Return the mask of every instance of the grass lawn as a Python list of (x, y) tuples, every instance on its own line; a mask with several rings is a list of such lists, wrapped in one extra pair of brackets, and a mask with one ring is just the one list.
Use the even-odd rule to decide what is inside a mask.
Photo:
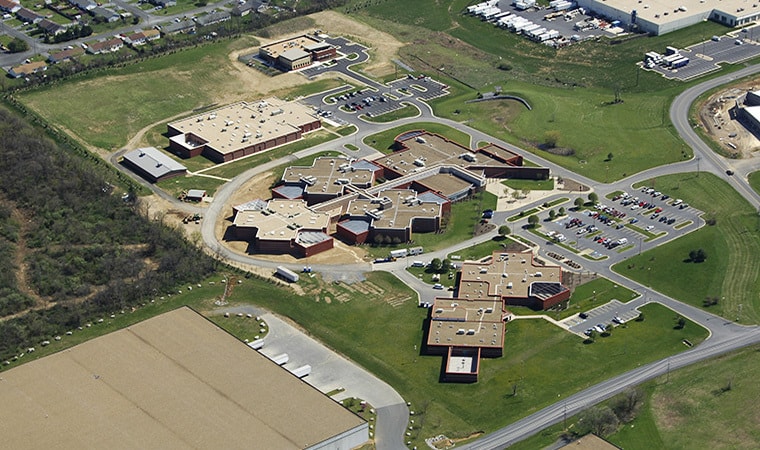
[(477, 260), (492, 255), (494, 251), (503, 249), (506, 246), (510, 246), (515, 245), (515, 242), (507, 237), (496, 236), (489, 240), (458, 251), (447, 256), (451, 259), (451, 255), (455, 255), (460, 258), (456, 261), (451, 261), (456, 262), (460, 260)]
[(178, 177), (158, 182), (157, 186), (176, 198), (182, 191), (186, 191), (192, 189), (199, 189), (206, 190), (208, 196), (213, 197), (217, 189), (226, 182), (218, 179), (198, 176), (187, 175), (183, 177)]
[(760, 193), (760, 172), (755, 171), (757, 172), (753, 172), (748, 175), (748, 181), (750, 185), (756, 192)]
[(104, 71), (70, 79), (61, 83), (18, 94), (20, 100), (47, 120), (73, 133), (87, 143), (106, 150), (115, 150), (122, 146), (141, 128), (181, 113), (212, 103), (213, 93), (223, 91), (229, 95), (244, 98), (251, 95), (248, 87), (237, 82), (237, 78), (229, 76), (228, 72), (234, 70), (227, 56), (230, 51), (255, 44), (253, 38), (241, 38), (231, 41), (224, 41), (182, 50), (172, 54), (134, 64), (118, 69), (108, 69)]
[(432, 133), (436, 133), (467, 147), (469, 147), (470, 140), (470, 136), (462, 132), (442, 124), (427, 122), (418, 122), (391, 128), (379, 133), (365, 137), (363, 142), (368, 145), (383, 153), (391, 153), (395, 137), (404, 132), (412, 130), (423, 129)]
[(566, 309), (555, 311), (537, 311), (524, 307), (518, 307), (510, 306), (509, 309), (516, 314), (523, 315), (544, 314), (556, 320), (560, 320), (578, 313), (590, 310), (607, 303), (612, 300), (616, 299), (623, 303), (625, 303), (637, 297), (637, 293), (615, 283), (604, 277), (600, 277), (576, 287), (573, 291)]
[[(230, 179), (242, 173), (263, 163), (268, 162), (329, 141), (337, 138), (334, 134), (330, 133), (325, 130), (318, 130), (305, 135), (301, 140), (299, 140), (285, 145), (281, 147), (258, 154), (254, 154), (250, 156), (222, 166), (205, 171), (204, 173)], [(314, 157), (309, 157), (310, 162)]]
[(365, 113), (362, 117), (366, 120), (370, 122), (379, 123), (387, 123), (404, 118), (414, 117), (419, 115), (419, 110), (414, 106), (410, 104), (406, 104), (403, 108), (379, 115), (375, 116), (369, 117)]
[(335, 130), (336, 132), (342, 136), (348, 136), (356, 132), (357, 130), (356, 126), (352, 125), (346, 125), (348, 126), (343, 126)]
[(502, 184), (516, 190), (554, 190), (554, 179), (550, 178), (546, 180), (536, 180), (514, 179), (509, 179), (502, 182)]
[(323, 78), (316, 81), (311, 82), (307, 84), (301, 85), (294, 88), (275, 92), (270, 95), (276, 97), (277, 97), (287, 101), (300, 98), (301, 97), (306, 97), (338, 87), (346, 84), (344, 81), (333, 78)]
[[(658, 189), (683, 199), (696, 208), (705, 211), (705, 218), (713, 217), (716, 221), (714, 226), (706, 226), (685, 236), (613, 266), (615, 271), (682, 301), (700, 307), (707, 297), (718, 299), (718, 304), (706, 307), (710, 311), (732, 320), (739, 318), (741, 323), (760, 323), (760, 298), (756, 295), (760, 288), (760, 260), (756, 257), (760, 252), (760, 237), (757, 232), (760, 225), (757, 212), (725, 182), (708, 173), (697, 174), (692, 173), (658, 177), (656, 181)], [(687, 262), (689, 252), (701, 248), (707, 255), (707, 259), (701, 263)], [(652, 179), (643, 183), (653, 185)]]
[[(558, 395), (564, 396), (645, 362), (654, 360), (686, 349), (681, 342), (684, 338), (696, 343), (705, 338), (706, 331), (690, 323), (682, 330), (673, 330), (674, 312), (658, 305), (645, 306), (647, 320), (617, 328), (609, 338), (598, 338), (594, 344), (586, 344), (578, 337), (540, 320), (519, 320), (508, 323), (505, 346), (510, 349), (503, 358), (482, 360), (480, 380), (477, 384), (450, 384), (438, 382), (442, 360), (437, 356), (425, 356), (420, 350), (423, 337), (422, 325), (428, 313), (409, 300), (396, 308), (382, 298), (412, 295), (389, 274), (375, 272), (368, 274), (368, 280), (383, 289), (383, 295), (352, 295), (350, 301), (326, 303), (325, 297), (335, 298), (347, 285), (328, 286), (332, 293), (325, 291), (326, 285), (309, 280), (309, 285), (302, 285), (307, 294), (297, 297), (265, 284), (259, 289), (236, 289), (231, 300), (260, 304), (309, 327), (310, 333), (390, 383), (411, 405), (418, 426), (409, 438), (417, 445), (424, 445), (422, 439), (442, 433), (450, 437), (465, 436), (474, 431), (491, 431), (556, 401)], [(388, 345), (388, 323), (393, 323), (393, 345)], [(517, 383), (517, 396), (510, 394)], [(552, 370), (547, 370), (547, 361), (551, 361)], [(560, 380), (554, 373), (563, 373)]]

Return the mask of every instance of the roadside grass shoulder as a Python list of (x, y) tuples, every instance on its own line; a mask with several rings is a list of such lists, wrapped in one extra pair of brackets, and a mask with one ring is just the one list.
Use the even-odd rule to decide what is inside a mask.
[[(679, 300), (710, 311), (732, 320), (739, 318), (741, 323), (758, 323), (760, 319), (760, 299), (755, 295), (760, 289), (760, 261), (756, 256), (760, 250), (760, 236), (756, 231), (759, 227), (757, 212), (735, 191), (721, 179), (708, 173), (695, 174), (691, 173), (670, 175), (656, 178), (658, 189), (680, 197), (696, 208), (705, 212), (705, 218), (715, 218), (715, 224), (705, 226), (687, 235), (614, 265), (613, 270)], [(688, 262), (689, 252), (701, 248), (707, 255), (707, 259), (701, 263)], [(717, 304), (707, 307), (702, 304), (708, 298), (717, 299)], [(652, 180), (648, 180), (644, 184), (652, 185)]]
[(751, 173), (748, 175), (748, 181), (753, 190), (758, 193), (760, 194), (760, 171), (756, 171)]
[(213, 197), (217, 189), (223, 185), (226, 181), (208, 177), (188, 175), (183, 177), (176, 177), (161, 181), (155, 184), (173, 197), (177, 198), (181, 192), (190, 190), (191, 189), (197, 189), (206, 190), (208, 196)]

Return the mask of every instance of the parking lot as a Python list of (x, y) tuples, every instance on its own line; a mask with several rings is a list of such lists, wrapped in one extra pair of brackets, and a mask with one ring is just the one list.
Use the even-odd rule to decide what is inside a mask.
[[(721, 64), (735, 64), (760, 55), (760, 46), (757, 41), (760, 36), (760, 25), (728, 34), (719, 36), (717, 41), (707, 37), (705, 41), (680, 50), (681, 55), (689, 58), (689, 64), (678, 69), (671, 70), (665, 67), (658, 66), (648, 69), (659, 73), (667, 78), (676, 79), (683, 81), (691, 79), (719, 69)], [(652, 49), (659, 52), (665, 49)]]
[(560, 219), (543, 223), (541, 230), (550, 243), (562, 243), (594, 259), (598, 259), (627, 252), (640, 251), (643, 243), (663, 238), (669, 234), (680, 234), (678, 230), (689, 225), (698, 224), (701, 212), (683, 202), (651, 187), (645, 187), (636, 192), (622, 194), (598, 204), (594, 208), (571, 213)]
[(563, 325), (567, 326), (569, 330), (575, 333), (584, 333), (591, 328), (600, 333), (600, 326), (605, 328), (610, 324), (621, 324), (637, 318), (639, 314), (636, 301), (625, 304), (617, 300), (613, 300), (591, 310), (584, 312), (578, 315), (572, 316), (562, 321)]

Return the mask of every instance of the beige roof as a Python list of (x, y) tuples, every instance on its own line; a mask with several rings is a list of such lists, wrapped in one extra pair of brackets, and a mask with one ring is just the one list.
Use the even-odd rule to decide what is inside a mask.
[(117, 449), (242, 448), (301, 449), (323, 441), (333, 436), (365, 425), (364, 421), (188, 308), (182, 308), (1, 373), (0, 378), (0, 421), (3, 425), (3, 446), (7, 448), (102, 448)]
[(349, 205), (346, 213), (355, 216), (364, 214), (368, 211), (375, 216), (372, 223), (374, 228), (390, 228), (401, 229), (411, 227), (411, 223), (414, 218), (435, 218), (441, 215), (441, 205), (434, 203), (420, 203), (414, 200), (417, 198), (416, 191), (404, 189), (383, 190), (378, 194), (378, 199), (386, 198), (390, 201), (381, 209), (377, 200), (359, 199), (352, 201)]
[(222, 154), (227, 154), (263, 142), (298, 131), (300, 126), (311, 123), (317, 120), (310, 109), (296, 102), (286, 102), (273, 98), (269, 98), (258, 102), (250, 103), (242, 102), (231, 104), (216, 110), (193, 116), (168, 125), (182, 133), (191, 133), (201, 139), (210, 147)]
[(697, 15), (707, 16), (713, 10), (720, 11), (730, 16), (739, 17), (744, 17), (760, 13), (760, 3), (743, 0), (721, 0), (717, 1), (691, 0), (644, 0), (640, 3), (629, 0), (597, 0), (593, 3), (616, 9), (625, 13), (629, 13), (635, 9), (638, 17), (659, 25), (685, 19)]
[(311, 167), (297, 166), (288, 167), (283, 174), (282, 180), (289, 183), (297, 183), (305, 180), (309, 181), (305, 189), (307, 193), (318, 194), (322, 193), (335, 194), (342, 192), (346, 184), (362, 187), (367, 187), (371, 186), (374, 172), (367, 169), (360, 169), (352, 170), (350, 166), (350, 159), (343, 157), (321, 157), (315, 159)]
[(534, 263), (532, 252), (503, 252), (495, 251), (489, 262), (484, 263), (472, 261), (466, 261), (462, 265), (458, 296), (462, 298), (475, 299), (490, 297), (504, 297), (525, 298), (529, 296), (531, 282), (552, 282), (561, 283), (561, 268), (557, 266), (541, 266)]
[(482, 347), (502, 347), (504, 334), (503, 312), (503, 303), (501, 299), (479, 300), (470, 300), (453, 298), (436, 298), (432, 307), (430, 327), (428, 335), (428, 345), (435, 346)]
[(569, 450), (616, 450), (621, 448), (593, 434), (588, 434), (578, 439), (559, 448)]
[(451, 173), (438, 173), (420, 180), (418, 181), (432, 190), (440, 193), (448, 197), (468, 189), (472, 186), (472, 183), (458, 177)]
[(295, 238), (299, 232), (307, 230), (318, 231), (327, 229), (331, 217), (326, 213), (312, 211), (303, 200), (272, 199), (268, 202), (266, 210), (244, 210), (237, 212), (234, 222), (235, 226), (241, 228), (257, 228), (257, 238), (266, 240), (289, 241)]
[(272, 43), (260, 48), (260, 52), (268, 54), (273, 58), (277, 58), (281, 54), (292, 49), (300, 49), (323, 42), (308, 35), (301, 35)]

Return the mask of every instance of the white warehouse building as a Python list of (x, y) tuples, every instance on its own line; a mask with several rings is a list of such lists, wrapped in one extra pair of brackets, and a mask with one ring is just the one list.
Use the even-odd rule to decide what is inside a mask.
[(760, 18), (760, 1), (754, 3), (746, 0), (630, 0), (576, 0), (578, 6), (612, 21), (619, 20), (625, 29), (634, 24), (639, 30), (655, 35), (660, 35), (693, 25), (706, 20), (711, 20), (732, 27), (748, 24)]

